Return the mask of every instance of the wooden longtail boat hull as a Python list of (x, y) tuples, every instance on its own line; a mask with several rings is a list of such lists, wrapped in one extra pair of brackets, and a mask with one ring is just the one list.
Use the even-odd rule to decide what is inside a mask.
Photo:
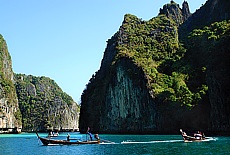
[(81, 144), (99, 144), (100, 142), (100, 140), (96, 141), (73, 141), (61, 140), (57, 140), (46, 138), (44, 138), (40, 137), (36, 132), (37, 136), (43, 144), (44, 145), (66, 145)]

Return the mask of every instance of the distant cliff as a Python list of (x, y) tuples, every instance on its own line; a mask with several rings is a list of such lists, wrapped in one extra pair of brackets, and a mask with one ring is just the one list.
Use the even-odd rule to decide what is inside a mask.
[(70, 96), (61, 90), (61, 89), (54, 81), (47, 77), (37, 77), (30, 75), (29, 76), (22, 74), (14, 74), (12, 70), (12, 63), (10, 55), (7, 49), (6, 42), (0, 34), (0, 132), (6, 133), (11, 132), (21, 131), (37, 131), (35, 130), (45, 131), (55, 129), (61, 130), (72, 129), (78, 129), (79, 114), (80, 108), (73, 100)]
[(11, 57), (8, 51), (6, 42), (5, 42), (4, 38), (0, 35), (0, 132), (5, 130), (2, 129), (5, 128), (5, 129), (12, 128), (21, 128), (22, 126), (21, 117), (21, 113), (19, 109), (18, 101), (15, 88), (13, 79), (12, 62)]
[[(93, 132), (112, 133), (178, 133), (179, 128), (190, 129), (198, 129), (206, 131), (222, 133), (229, 133), (229, 109), (227, 92), (229, 83), (227, 79), (229, 71), (229, 57), (225, 57), (229, 52), (229, 21), (212, 24), (217, 19), (229, 19), (226, 6), (229, 6), (229, 2), (223, 0), (223, 6), (221, 0), (209, 1), (199, 10), (213, 10), (209, 15), (213, 15), (214, 11), (223, 9), (225, 16), (220, 17), (216, 14), (199, 24), (197, 12), (193, 14), (190, 13), (187, 1), (182, 4), (182, 9), (173, 1), (169, 4), (164, 5), (158, 16), (147, 21), (143, 21), (135, 16), (129, 14), (125, 15), (124, 20), (120, 28), (108, 42), (100, 68), (92, 77), (82, 95), (82, 100), (80, 114), (80, 131), (84, 133), (89, 125)], [(225, 60), (220, 64), (216, 63), (222, 59)], [(191, 31), (195, 28), (200, 28), (200, 30)], [(221, 67), (224, 70), (218, 71)]]
[(54, 81), (47, 77), (36, 77), (31, 75), (15, 74), (15, 79), (16, 83), (15, 84), (20, 108), (22, 115), (23, 130), (28, 131), (33, 131), (37, 130), (44, 131), (51, 129), (56, 129), (60, 130), (69, 129), (78, 129), (79, 111), (79, 106), (75, 103), (71, 97), (61, 90), (61, 89)]

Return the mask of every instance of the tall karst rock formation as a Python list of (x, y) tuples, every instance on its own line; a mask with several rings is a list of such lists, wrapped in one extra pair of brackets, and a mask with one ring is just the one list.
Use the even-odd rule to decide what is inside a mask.
[[(225, 0), (210, 0), (194, 14), (190, 13), (187, 1), (182, 4), (182, 9), (173, 1), (169, 4), (164, 5), (158, 16), (147, 21), (142, 20), (133, 15), (127, 14), (120, 28), (108, 42), (100, 68), (92, 77), (82, 95), (82, 100), (80, 114), (80, 131), (85, 132), (90, 125), (92, 132), (111, 133), (178, 133), (179, 128), (190, 129), (198, 129), (212, 132), (216, 131), (224, 133), (229, 133), (229, 108), (227, 91), (227, 87), (222, 87), (224, 83), (229, 84), (226, 79), (229, 68), (225, 68), (223, 72), (216, 72), (215, 64), (223, 54), (229, 53), (229, 46), (222, 46), (229, 38), (229, 31), (228, 22), (218, 23), (210, 26), (211, 23), (229, 18), (229, 11), (225, 8), (230, 4)], [(204, 61), (205, 47), (209, 45), (210, 37), (216, 39), (212, 40), (213, 47), (211, 50), (221, 47), (220, 57), (217, 60), (213, 52), (212, 57), (207, 57), (208, 61)], [(203, 10), (211, 10), (206, 16), (213, 15), (201, 22), (199, 17), (204, 14)], [(227, 65), (229, 61), (225, 60), (218, 68)], [(203, 38), (199, 37), (196, 33), (202, 31)], [(198, 28), (203, 29), (195, 31), (189, 36), (194, 28)], [(220, 118), (224, 118), (224, 122), (219, 124)], [(209, 35), (211, 34), (206, 29), (210, 30), (215, 37)], [(223, 96), (219, 101), (217, 95)], [(202, 46), (198, 46), (197, 42), (202, 43)], [(226, 80), (221, 84), (222, 78)], [(204, 28), (204, 26), (209, 26), (209, 28)], [(217, 33), (221, 30), (220, 34)]]
[[(7, 45), (3, 37), (0, 34), (0, 125), (1, 131), (6, 131), (11, 130), (14, 128), (22, 128), (21, 115), (19, 108), (18, 101), (14, 84), (13, 77), (12, 64), (11, 57), (8, 51)], [(5, 130), (2, 129), (4, 128)]]

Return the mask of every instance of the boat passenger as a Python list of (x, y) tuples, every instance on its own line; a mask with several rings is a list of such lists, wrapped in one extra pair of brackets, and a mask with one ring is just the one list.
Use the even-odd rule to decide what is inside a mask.
[(205, 139), (205, 135), (206, 134), (202, 133), (202, 138)]
[(67, 141), (70, 141), (70, 134), (68, 132), (67, 137)]
[(186, 132), (182, 132), (182, 136), (187, 136)]
[(93, 137), (91, 133), (89, 131), (88, 133), (90, 137), (91, 142), (93, 138)]
[(198, 132), (194, 134), (194, 137), (197, 139), (202, 139), (202, 135), (200, 131), (198, 131)]
[(95, 134), (94, 137), (96, 140), (100, 140), (99, 136), (97, 135), (99, 134)]
[(48, 134), (48, 137), (51, 137), (52, 136), (52, 132), (51, 130)]

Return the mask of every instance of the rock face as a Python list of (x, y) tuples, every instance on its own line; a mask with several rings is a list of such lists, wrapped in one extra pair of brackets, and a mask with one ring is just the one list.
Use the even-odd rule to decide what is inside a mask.
[(187, 20), (191, 15), (191, 14), (188, 3), (187, 1), (184, 1), (182, 5), (182, 12), (183, 18), (183, 22)]
[[(211, 119), (211, 124), (210, 128), (211, 130), (216, 132), (217, 133), (221, 131), (224, 133), (229, 133), (230, 123), (230, 103), (229, 105), (230, 98), (229, 94), (230, 90), (230, 83), (229, 79), (230, 71), (230, 47), (229, 43), (230, 39), (230, 34), (228, 31), (228, 33), (222, 36), (220, 40), (215, 42), (214, 46), (212, 49), (208, 50), (209, 57), (209, 61), (207, 67), (207, 73), (206, 80), (209, 87), (209, 99), (211, 107), (210, 114)], [(228, 23), (228, 27), (230, 28), (230, 20)], [(199, 47), (202, 48), (202, 46)]]
[(78, 129), (79, 111), (79, 107), (73, 100), (70, 96), (63, 92), (59, 86), (52, 80), (46, 77), (37, 77), (30, 75), (29, 76), (21, 74), (16, 74), (15, 77), (17, 94), (20, 105), (20, 109), (22, 114), (23, 130), (28, 131), (33, 131), (37, 130), (44, 131), (51, 129), (65, 130), (66, 129)]
[(178, 4), (177, 4), (173, 1), (170, 2), (172, 3), (164, 5), (162, 10), (161, 8), (160, 11), (159, 15), (163, 14), (167, 16), (168, 18), (172, 18), (177, 24), (178, 26), (188, 19), (191, 15), (189, 8), (189, 6), (187, 2), (185, 0), (182, 5), (182, 9), (180, 8)]
[(154, 129), (156, 129), (157, 124), (156, 105), (149, 94), (148, 90), (146, 87), (146, 81), (143, 72), (128, 59), (124, 58), (125, 59), (121, 59), (116, 63), (113, 78), (109, 83), (107, 87), (104, 107), (106, 110), (102, 115), (106, 117), (100, 119), (100, 124), (102, 124), (102, 128), (109, 133), (113, 132), (118, 133), (120, 132), (125, 133), (125, 132), (130, 133), (138, 131), (140, 132), (149, 132)]
[[(228, 80), (229, 68), (224, 66), (229, 66), (229, 59), (225, 58), (222, 64), (218, 64), (223, 55), (229, 53), (229, 47), (227, 43), (229, 40), (229, 32), (224, 25), (223, 34), (215, 34), (214, 41), (209, 42), (213, 36), (207, 36), (203, 31), (210, 35), (216, 29), (206, 28), (197, 31), (194, 36), (190, 36), (190, 41), (188, 41), (188, 34), (195, 28), (203, 28), (202, 24), (215, 21), (211, 17), (199, 24), (197, 13), (191, 15), (188, 7), (188, 3), (184, 2), (181, 10), (175, 2), (171, 1), (171, 3), (164, 6), (160, 11), (159, 16), (148, 21), (143, 21), (131, 15), (126, 15), (122, 24), (119, 30), (108, 42), (101, 65), (100, 70), (93, 75), (82, 95), (82, 100), (80, 112), (80, 131), (84, 134), (89, 126), (93, 132), (110, 133), (178, 133), (180, 128), (191, 130), (200, 130), (213, 132), (217, 131), (224, 134), (229, 133), (229, 98), (227, 92), (229, 92), (229, 84)], [(221, 1), (214, 1), (210, 0), (200, 9), (200, 13), (203, 10), (217, 10), (230, 4), (223, 0), (224, 5), (223, 7)], [(217, 29), (221, 29), (221, 23), (217, 24)], [(184, 35), (179, 41), (178, 35)], [(219, 72), (217, 66), (224, 69)], [(213, 51), (221, 50), (218, 54)], [(184, 47), (180, 42), (181, 40), (185, 45)], [(210, 48), (206, 49), (212, 44), (215, 44)], [(215, 15), (214, 19), (220, 19)]]
[(0, 36), (0, 128), (4, 128), (5, 132), (9, 132), (14, 128), (22, 128), (21, 115), (19, 108), (18, 102), (16, 94), (16, 90), (15, 90), (13, 78), (12, 63), (10, 55), (8, 51), (6, 43), (2, 36)]

